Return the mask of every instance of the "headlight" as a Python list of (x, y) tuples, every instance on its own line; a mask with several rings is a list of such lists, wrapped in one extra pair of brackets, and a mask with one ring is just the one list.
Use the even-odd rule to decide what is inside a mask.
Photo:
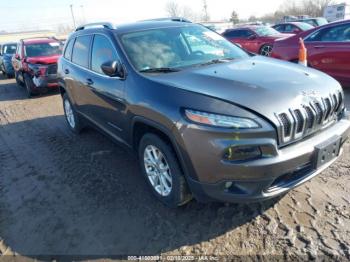
[(253, 120), (248, 118), (229, 116), (221, 115), (198, 111), (194, 110), (186, 109), (185, 112), (186, 117), (190, 120), (196, 123), (218, 127), (228, 128), (245, 129), (250, 129), (259, 128), (260, 126), (257, 122)]

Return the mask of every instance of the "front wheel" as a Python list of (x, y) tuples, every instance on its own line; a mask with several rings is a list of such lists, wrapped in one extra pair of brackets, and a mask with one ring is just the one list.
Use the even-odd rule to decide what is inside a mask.
[(174, 208), (185, 204), (191, 200), (192, 196), (189, 191), (183, 174), (180, 167), (176, 156), (171, 146), (155, 134), (150, 133), (143, 136), (139, 145), (139, 161), (142, 172), (152, 192), (156, 197), (156, 198), (169, 207)]
[(260, 50), (260, 55), (261, 55), (265, 56), (270, 57), (272, 52), (272, 47), (273, 49), (272, 45), (266, 44), (267, 45), (263, 45)]
[(67, 94), (65, 93), (63, 96), (63, 105), (65, 116), (66, 121), (71, 131), (77, 134), (81, 132), (82, 129), (81, 120), (78, 114), (75, 110), (72, 104), (69, 99)]
[(19, 79), (18, 72), (15, 72), (15, 76), (16, 84), (20, 87), (24, 86), (23, 85), (23, 84)]

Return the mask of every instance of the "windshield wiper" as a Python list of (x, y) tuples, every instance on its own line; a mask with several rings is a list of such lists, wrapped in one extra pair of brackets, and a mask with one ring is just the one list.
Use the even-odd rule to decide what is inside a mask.
[(140, 72), (147, 73), (164, 73), (177, 72), (181, 70), (178, 69), (166, 67), (162, 67), (160, 68), (151, 68), (140, 70)]
[(207, 62), (205, 62), (198, 65), (200, 66), (204, 66), (214, 64), (224, 63), (235, 59), (233, 58), (224, 58), (220, 59), (214, 59)]

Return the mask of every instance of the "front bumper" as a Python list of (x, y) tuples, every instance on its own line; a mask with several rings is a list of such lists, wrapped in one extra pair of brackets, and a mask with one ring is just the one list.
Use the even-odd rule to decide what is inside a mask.
[[(274, 139), (262, 138), (241, 139), (240, 141), (225, 138), (221, 139), (209, 132), (204, 132), (197, 129), (191, 130), (182, 137), (186, 140), (188, 136), (192, 142), (185, 141), (186, 148), (189, 153), (196, 175), (192, 177), (188, 177), (188, 182), (191, 189), (197, 200), (204, 202), (213, 201), (236, 202), (249, 202), (260, 201), (276, 197), (306, 182), (321, 172), (333, 163), (341, 154), (343, 145), (350, 135), (350, 121), (348, 115), (334, 125), (302, 141), (283, 148), (278, 148)], [(273, 156), (258, 159), (239, 163), (235, 162), (226, 161), (222, 159), (223, 153), (227, 147), (234, 143), (238, 143), (246, 145), (263, 145), (271, 149)], [(338, 156), (329, 162), (317, 168), (315, 166), (317, 146), (337, 136), (340, 140), (341, 148)], [(208, 139), (208, 143), (204, 143), (205, 148), (201, 146), (204, 144), (199, 142), (202, 139)]]
[(11, 63), (10, 63), (6, 61), (3, 65), (4, 65), (4, 68), (3, 68), (6, 74), (10, 75), (14, 75), (14, 69)]
[(40, 77), (34, 76), (33, 78), (33, 82), (37, 90), (41, 90), (51, 88), (57, 88), (58, 86), (58, 79), (56, 74), (49, 74), (51, 75), (39, 76)]

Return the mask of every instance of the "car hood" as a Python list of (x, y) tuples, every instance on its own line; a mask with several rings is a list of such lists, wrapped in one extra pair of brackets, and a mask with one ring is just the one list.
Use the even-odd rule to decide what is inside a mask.
[(61, 56), (59, 55), (54, 55), (52, 56), (33, 57), (27, 57), (26, 60), (28, 63), (35, 64), (52, 64), (57, 63), (58, 59)]
[(340, 85), (337, 81), (325, 74), (316, 70), (271, 58), (267, 58), (260, 56), (255, 56), (248, 59), (242, 59), (227, 63), (213, 65), (194, 68), (174, 73), (153, 75), (149, 77), (154, 81), (190, 91), (203, 94), (233, 103), (256, 113), (264, 116), (277, 124), (277, 120), (274, 114), (286, 111), (301, 104), (309, 103), (312, 97), (324, 97), (342, 90)]

